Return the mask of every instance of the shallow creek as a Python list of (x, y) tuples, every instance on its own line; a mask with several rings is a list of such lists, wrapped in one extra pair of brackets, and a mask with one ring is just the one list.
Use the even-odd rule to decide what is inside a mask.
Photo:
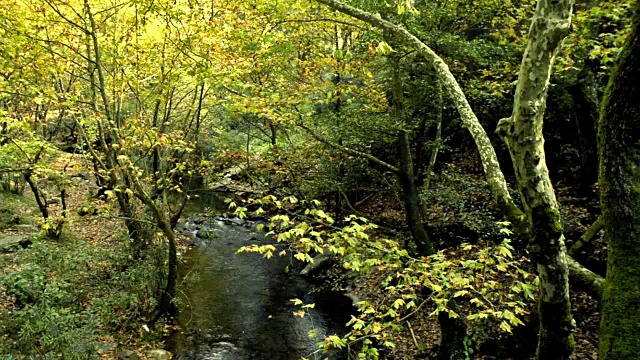
[[(190, 274), (187, 281), (179, 280), (179, 299), (182, 310), (177, 320), (182, 330), (175, 333), (167, 343), (177, 359), (271, 359), (278, 360), (299, 359), (303, 356), (313, 359), (345, 358), (339, 354), (328, 355), (320, 353), (311, 355), (317, 348), (316, 344), (324, 339), (325, 335), (345, 333), (345, 325), (353, 309), (350, 299), (336, 292), (318, 292), (315, 286), (293, 271), (286, 273), (285, 268), (290, 261), (283, 258), (267, 260), (256, 254), (235, 254), (237, 249), (241, 246), (264, 241), (264, 234), (256, 231), (256, 223), (226, 218), (219, 216), (203, 217), (196, 214), (188, 219), (181, 227), (181, 231), (191, 233), (197, 246), (186, 253), (180, 267), (180, 275)], [(293, 312), (299, 310), (290, 300), (296, 298), (316, 305), (304, 319), (293, 316)], [(315, 332), (315, 337), (309, 337), (310, 332)]]

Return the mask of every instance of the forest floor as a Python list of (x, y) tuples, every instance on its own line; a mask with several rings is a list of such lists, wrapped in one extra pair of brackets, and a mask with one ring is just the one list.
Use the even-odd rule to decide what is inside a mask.
[[(33, 198), (33, 194), (27, 187), (22, 195), (0, 193), (0, 212), (11, 216), (1, 217), (0, 238), (12, 236), (30, 238), (33, 243), (29, 248), (9, 253), (0, 253), (0, 350), (0, 358), (16, 358), (29, 355), (40, 357), (48, 355), (68, 359), (93, 358), (96, 354), (105, 359), (126, 358), (130, 359), (143, 358), (148, 351), (162, 347), (161, 337), (171, 329), (161, 322), (151, 331), (144, 330), (144, 313), (153, 309), (153, 288), (157, 281), (152, 255), (135, 263), (130, 256), (126, 230), (114, 209), (90, 196), (97, 190), (91, 174), (81, 173), (83, 158), (64, 153), (52, 165), (55, 171), (65, 167), (72, 180), (72, 185), (67, 188), (66, 200), (68, 208), (66, 225), (59, 240), (46, 239), (39, 233), (40, 214)], [(51, 196), (53, 203), (49, 208), (53, 217), (61, 215), (61, 200)], [(77, 214), (82, 209), (97, 213), (84, 216)], [(50, 195), (57, 192), (53, 185), (46, 188)]]

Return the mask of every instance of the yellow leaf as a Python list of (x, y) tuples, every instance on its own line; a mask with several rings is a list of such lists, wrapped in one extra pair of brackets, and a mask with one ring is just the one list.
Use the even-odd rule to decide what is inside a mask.
[(296, 299), (292, 299), (289, 301), (294, 303), (293, 304), (297, 306), (298, 305), (304, 304), (303, 303), (303, 301), (299, 299), (295, 298)]
[(372, 327), (373, 334), (374, 333), (379, 333), (381, 331), (382, 327), (380, 323), (376, 322), (375, 322)]

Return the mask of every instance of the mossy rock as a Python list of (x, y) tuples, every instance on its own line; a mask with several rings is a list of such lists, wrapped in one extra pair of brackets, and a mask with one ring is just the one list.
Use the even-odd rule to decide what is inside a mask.
[(31, 241), (28, 237), (26, 239), (24, 235), (8, 235), (0, 238), (0, 253), (9, 253), (17, 251), (17, 250), (26, 248), (33, 243)]
[(29, 198), (19, 195), (8, 193), (0, 193), (0, 230), (5, 229), (20, 224), (33, 224), (33, 218), (37, 213), (36, 203)]

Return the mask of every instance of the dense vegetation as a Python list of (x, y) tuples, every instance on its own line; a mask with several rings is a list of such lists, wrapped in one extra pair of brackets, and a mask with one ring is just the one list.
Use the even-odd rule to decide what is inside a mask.
[[(140, 353), (161, 345), (182, 305), (176, 290), (183, 239), (179, 228), (189, 203), (204, 192), (220, 192), (229, 197), (229, 211), (239, 217), (265, 217), (271, 242), (238, 249), (302, 262), (334, 286), (352, 288), (360, 300), (348, 333), (326, 337), (313, 357), (343, 347), (352, 358), (435, 358), (444, 360), (482, 358), (586, 359), (630, 359), (639, 353), (640, 279), (638, 272), (638, 152), (639, 6), (635, 0), (569, 0), (341, 1), (112, 0), (4, 0), (0, 16), (0, 358), (83, 358), (124, 356), (122, 348)], [(305, 317), (309, 305), (296, 299), (296, 316)], [(592, 328), (603, 309), (599, 338)], [(313, 267), (329, 258), (332, 267)]]

